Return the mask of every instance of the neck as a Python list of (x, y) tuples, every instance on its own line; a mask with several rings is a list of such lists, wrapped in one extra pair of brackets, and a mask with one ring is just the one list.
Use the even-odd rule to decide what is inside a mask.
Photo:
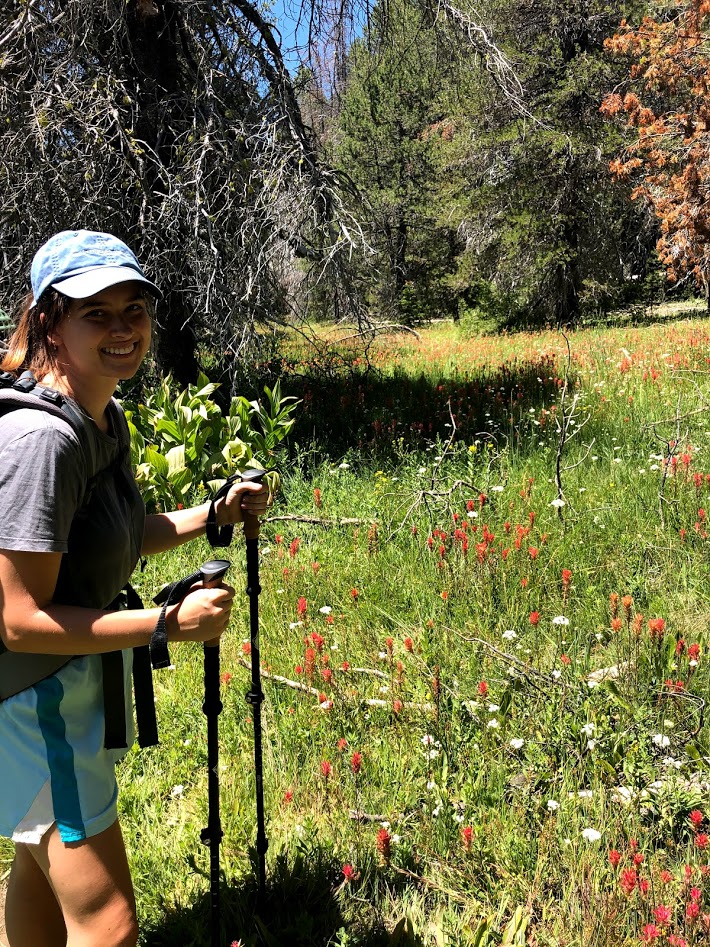
[(78, 403), (104, 433), (108, 430), (108, 421), (106, 415), (106, 408), (116, 388), (116, 380), (109, 378), (92, 378), (90, 382), (80, 378), (70, 378), (60, 371), (55, 371), (50, 373), (42, 379), (42, 384), (55, 389), (68, 396)]

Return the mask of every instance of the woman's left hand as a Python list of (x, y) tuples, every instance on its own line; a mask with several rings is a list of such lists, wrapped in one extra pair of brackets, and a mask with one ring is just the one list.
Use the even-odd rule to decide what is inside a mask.
[(237, 482), (230, 489), (226, 496), (216, 504), (216, 518), (219, 526), (242, 523), (245, 513), (257, 517), (263, 516), (269, 505), (269, 490), (267, 485), (250, 482)]

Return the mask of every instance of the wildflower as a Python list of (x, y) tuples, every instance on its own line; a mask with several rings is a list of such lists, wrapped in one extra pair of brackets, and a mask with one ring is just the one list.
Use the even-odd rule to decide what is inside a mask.
[(621, 600), (625, 615), (627, 623), (631, 620), (631, 611), (633, 603), (633, 599), (631, 595), (625, 595)]
[(710, 837), (705, 833), (699, 833), (696, 835), (695, 842), (699, 848), (703, 849), (707, 848), (710, 843)]
[(391, 837), (387, 829), (383, 827), (378, 831), (376, 843), (377, 850), (386, 866), (389, 864), (391, 856)]
[(662, 870), (659, 875), (659, 879), (663, 884), (667, 884), (671, 882), (673, 877), (671, 873), (667, 870)]
[(539, 552), (538, 548), (532, 546), (528, 548), (528, 552), (531, 559), (534, 560), (536, 559), (539, 553)]
[(663, 734), (656, 734), (652, 736), (652, 742), (657, 746), (664, 748), (668, 747), (670, 744), (670, 739), (667, 735)]
[(344, 671), (348, 671), (350, 667), (350, 665), (348, 661), (343, 661), (341, 665), (341, 670)]
[(692, 643), (688, 648), (688, 656), (691, 662), (695, 661), (696, 662), (698, 661), (700, 654), (700, 645), (696, 643)]
[(290, 545), (289, 550), (289, 554), (291, 558), (295, 557), (299, 549), (301, 541), (299, 538), (294, 538)]
[(357, 588), (351, 588), (351, 598), (355, 601), (357, 600), (359, 596), (359, 592)]
[(601, 834), (598, 830), (591, 828), (584, 828), (581, 834), (584, 839), (588, 842), (593, 842), (597, 841), (601, 838)]
[(596, 729), (596, 724), (589, 722), (581, 727), (581, 731), (584, 735), (588, 737), (592, 737)]
[(663, 905), (659, 905), (653, 910), (654, 917), (657, 923), (662, 926), (668, 926), (672, 918), (672, 910), (667, 906)]
[(393, 653), (394, 641), (392, 637), (386, 637), (386, 644), (387, 654), (391, 657)]
[(353, 880), (355, 876), (355, 872), (352, 866), (346, 863), (342, 868), (342, 873), (344, 877), (345, 882), (348, 883)]
[(550, 504), (553, 507), (559, 509), (565, 506), (565, 501), (559, 497), (552, 500)]
[(611, 618), (614, 618), (618, 616), (619, 596), (617, 592), (611, 592), (609, 601), (610, 603), (610, 608)]
[(323, 760), (320, 765), (320, 769), (322, 775), (327, 782), (332, 773), (332, 767), (331, 763), (327, 760)]
[(702, 896), (702, 890), (698, 887), (695, 886), (690, 889), (689, 895), (692, 901), (699, 901)]
[(629, 897), (637, 885), (638, 879), (636, 869), (632, 868), (622, 871), (620, 882), (620, 886), (623, 892)]
[(304, 618), (306, 614), (307, 610), (307, 599), (302, 596), (298, 598), (297, 609), (297, 613), (300, 619)]
[(402, 701), (398, 699), (394, 699), (392, 707), (393, 711), (397, 716), (400, 713), (403, 707)]
[(564, 616), (555, 616), (552, 620), (552, 625), (563, 626), (568, 626), (570, 622), (569, 623), (569, 619)]
[(283, 799), (284, 803), (289, 804), (292, 802), (294, 794), (292, 788), (285, 791)]
[(621, 859), (621, 855), (619, 851), (615, 849), (609, 850), (609, 861), (613, 868), (618, 867)]
[(493, 718), (488, 721), (487, 726), (488, 728), (495, 729), (499, 727), (499, 723), (497, 719)]
[(241, 645), (241, 649), (243, 654), (247, 656), (251, 654), (251, 641), (243, 641)]
[(310, 639), (313, 645), (319, 653), (323, 650), (325, 640), (319, 633), (314, 631), (310, 634)]
[(322, 505), (322, 497), (320, 488), (315, 488), (313, 491), (315, 506), (319, 509)]
[(634, 617), (632, 624), (632, 631), (636, 637), (640, 637), (643, 624), (644, 620), (644, 616), (638, 612)]
[(323, 605), (319, 610), (319, 612), (325, 615), (329, 615), (332, 611), (332, 607), (327, 605)]
[(226, 685), (229, 684), (232, 679), (232, 674), (229, 672), (225, 672), (221, 675), (220, 679), (222, 683)]
[(489, 691), (488, 683), (484, 680), (479, 682), (477, 690), (479, 695), (483, 697), (486, 697)]
[(351, 761), (351, 768), (354, 776), (357, 776), (360, 772), (362, 764), (362, 758), (361, 754), (357, 750), (352, 754)]
[(661, 932), (655, 924), (651, 923), (647, 923), (642, 929), (641, 938), (642, 943), (649, 944), (661, 936)]
[(509, 744), (512, 748), (517, 750), (522, 748), (524, 744), (524, 740), (521, 738), (512, 738), (509, 742)]
[(571, 660), (568, 655), (564, 654), (563, 653), (560, 657), (560, 661), (563, 665), (568, 666), (571, 664)]
[(405, 637), (404, 642), (404, 647), (407, 652), (412, 653), (413, 651), (413, 641), (411, 637)]
[(546, 804), (549, 811), (553, 812), (558, 810), (560, 805), (557, 801), (553, 799), (549, 799)]
[(617, 617), (611, 620), (611, 630), (616, 633), (620, 631), (622, 627), (622, 619)]
[(510, 629), (503, 632), (502, 637), (505, 640), (514, 640), (517, 638), (517, 634), (514, 630)]
[(704, 814), (699, 810), (695, 809), (689, 813), (689, 818), (693, 826), (695, 831), (697, 831), (702, 823), (704, 819)]
[(657, 618), (653, 619), (649, 619), (648, 624), (649, 634), (652, 640), (660, 642), (664, 636), (665, 626), (665, 620), (661, 618)]
[(540, 615), (538, 611), (534, 611), (530, 613), (529, 619), (530, 623), (534, 627), (538, 625), (540, 620)]
[(466, 826), (461, 828), (461, 836), (463, 847), (465, 852), (470, 852), (473, 836), (473, 830), (471, 826)]
[(448, 597), (448, 591), (444, 590), (441, 593), (441, 597), (443, 601), (447, 601)]
[(182, 796), (184, 792), (184, 786), (180, 784), (174, 786), (171, 791), (171, 796), (174, 798), (178, 798)]
[(686, 918), (691, 921), (696, 920), (700, 913), (700, 906), (696, 901), (692, 901), (687, 904), (686, 909)]

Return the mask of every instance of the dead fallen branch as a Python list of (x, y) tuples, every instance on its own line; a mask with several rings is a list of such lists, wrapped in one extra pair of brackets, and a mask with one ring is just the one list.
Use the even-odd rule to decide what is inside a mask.
[(354, 525), (358, 526), (362, 525), (363, 520), (356, 518), (328, 519), (321, 517), (307, 515), (291, 514), (286, 514), (279, 516), (268, 517), (265, 522), (301, 522), (325, 527)]
[[(301, 692), (309, 694), (317, 698), (321, 702), (322, 692), (315, 688), (302, 682), (294, 681), (283, 676), (269, 672), (261, 668), (259, 675), (263, 678)], [(421, 703), (406, 701), (401, 701), (401, 709), (412, 709), (427, 713), (434, 711), (434, 705), (427, 703)], [(366, 698), (358, 701), (366, 706), (388, 708), (393, 707), (393, 700), (387, 700), (372, 698)], [(247, 670), (251, 670), (251, 665), (243, 658), (238, 658), (238, 664)], [(369, 669), (351, 669), (365, 673), (379, 676), (383, 673)]]

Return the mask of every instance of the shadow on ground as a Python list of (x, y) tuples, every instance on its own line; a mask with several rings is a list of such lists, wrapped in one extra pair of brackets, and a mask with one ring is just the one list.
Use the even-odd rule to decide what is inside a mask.
[(295, 366), (281, 359), (261, 366), (261, 377), (252, 380), (249, 397), (260, 397), (261, 386), (280, 380), (282, 394), (298, 398), (300, 402), (290, 440), (303, 445), (317, 443), (320, 451), (336, 457), (354, 449), (385, 459), (401, 450), (417, 449), (438, 440), (448, 440), (455, 424), (456, 439), (470, 444), (477, 438), (504, 439), (515, 442), (520, 437), (521, 421), (528, 412), (556, 402), (563, 380), (559, 374), (563, 366), (550, 355), (540, 354), (498, 365), (457, 372), (456, 377), (421, 374), (411, 375), (396, 366), (388, 374), (372, 368), (312, 365)]
[[(264, 895), (260, 899), (255, 878), (232, 885), (223, 882), (220, 891), (221, 937), (220, 946), (229, 947), (236, 942), (241, 947), (382, 947), (422, 947), (422, 942), (403, 920), (392, 933), (388, 931), (367, 897), (339, 896), (343, 882), (333, 880), (342, 877), (335, 865), (317, 859), (310, 865), (306, 860), (278, 858), (269, 875)], [(166, 911), (153, 927), (143, 922), (141, 946), (154, 947), (212, 947), (210, 932), (210, 898), (207, 890), (194, 904)], [(346, 919), (342, 908), (345, 902), (355, 907)]]

